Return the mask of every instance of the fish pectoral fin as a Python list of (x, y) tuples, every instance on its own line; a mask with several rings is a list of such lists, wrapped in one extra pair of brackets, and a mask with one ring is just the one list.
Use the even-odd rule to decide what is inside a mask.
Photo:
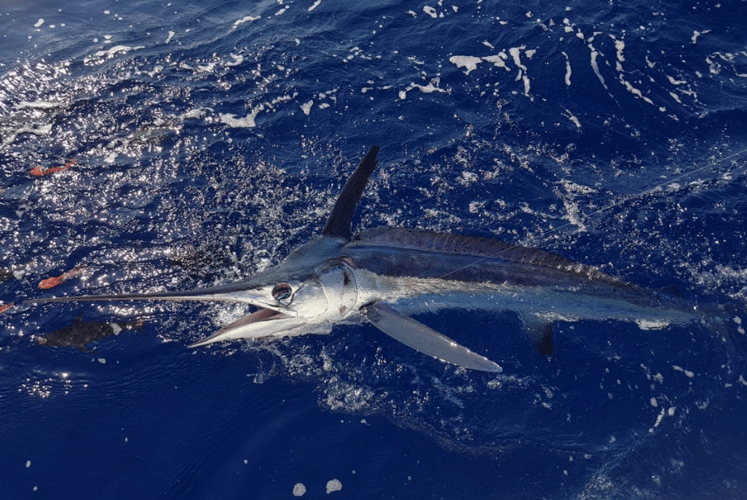
[(361, 309), (362, 314), (375, 326), (384, 333), (418, 351), (436, 358), (445, 362), (471, 369), (489, 372), (501, 372), (502, 368), (496, 363), (460, 345), (446, 336), (399, 312), (382, 302), (376, 302)]
[(534, 315), (528, 314), (522, 318), (526, 332), (534, 347), (539, 353), (545, 356), (550, 356), (554, 354), (554, 346), (552, 336), (553, 323)]

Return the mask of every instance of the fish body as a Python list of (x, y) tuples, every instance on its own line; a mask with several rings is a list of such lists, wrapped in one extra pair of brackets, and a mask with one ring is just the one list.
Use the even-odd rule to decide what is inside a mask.
[(475, 370), (494, 372), (502, 370), (499, 365), (412, 318), (412, 314), (450, 309), (497, 311), (515, 311), (521, 318), (527, 333), (541, 353), (552, 354), (552, 325), (556, 321), (602, 320), (633, 321), (641, 328), (656, 329), (703, 319), (704, 315), (696, 305), (663, 292), (648, 290), (604, 273), (596, 269), (541, 250), (514, 245), (495, 239), (401, 228), (381, 227), (352, 233), (353, 214), (377, 162), (378, 146), (373, 146), (345, 185), (321, 234), (295, 250), (277, 266), (235, 283), (191, 291), (47, 298), (33, 302), (120, 300), (203, 300), (244, 302), (256, 306), (258, 310), (222, 328), (193, 346), (244, 338), (280, 337), (330, 332), (334, 325), (369, 322), (388, 335), (419, 351), (444, 361)]
[(445, 233), (434, 233), (401, 228), (380, 228), (364, 232), (340, 252), (356, 272), (357, 281), (365, 284), (362, 288), (368, 291), (368, 300), (383, 300), (411, 313), (453, 308), (493, 311), (514, 310), (529, 322), (558, 320), (573, 321), (585, 319), (634, 321), (644, 328), (664, 327), (670, 324), (684, 324), (701, 316), (696, 305), (666, 293), (648, 290), (606, 274), (591, 266), (586, 266), (541, 250), (507, 244), (498, 240)]

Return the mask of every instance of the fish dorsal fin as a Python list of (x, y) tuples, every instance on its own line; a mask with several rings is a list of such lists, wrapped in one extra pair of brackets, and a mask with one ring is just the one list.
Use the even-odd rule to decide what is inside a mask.
[(344, 186), (335, 204), (324, 228), (322, 232), (323, 235), (344, 237), (349, 240), (351, 238), (352, 224), (352, 219), (357, 205), (364, 191), (370, 176), (377, 164), (376, 157), (379, 150), (379, 146), (372, 146), (368, 152)]

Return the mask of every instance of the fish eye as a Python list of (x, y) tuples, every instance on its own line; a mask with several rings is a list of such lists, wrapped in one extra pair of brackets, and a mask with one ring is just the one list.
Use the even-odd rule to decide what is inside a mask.
[(291, 286), (287, 283), (279, 283), (273, 288), (272, 293), (273, 298), (279, 302), (288, 299), (292, 294), (292, 290)]

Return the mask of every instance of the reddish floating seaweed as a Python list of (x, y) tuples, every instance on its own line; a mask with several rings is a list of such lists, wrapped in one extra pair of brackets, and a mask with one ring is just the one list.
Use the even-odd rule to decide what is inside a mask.
[(31, 175), (38, 177), (48, 175), (68, 169), (72, 167), (77, 161), (76, 159), (72, 159), (63, 166), (57, 167), (51, 167), (47, 169), (43, 169), (39, 166), (34, 167), (30, 172)]
[(51, 277), (44, 280), (39, 283), (38, 287), (42, 289), (48, 289), (56, 286), (60, 284), (64, 281), (82, 272), (83, 268), (77, 267), (72, 270), (62, 274), (58, 277)]

